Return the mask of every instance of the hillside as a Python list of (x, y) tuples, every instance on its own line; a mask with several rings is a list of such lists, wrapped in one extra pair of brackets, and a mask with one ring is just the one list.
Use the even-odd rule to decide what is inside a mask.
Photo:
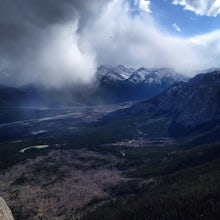
[(28, 108), (25, 115), (26, 120), (22, 120), (23, 116), (19, 116), (16, 108), (12, 111), (19, 121), (0, 125), (0, 183), (1, 187), (0, 193), (7, 201), (16, 219), (24, 219), (31, 220), (35, 218), (51, 219), (55, 218), (62, 219), (128, 219), (166, 220), (175, 219), (194, 219), (217, 220), (219, 216), (220, 204), (219, 185), (220, 141), (219, 134), (220, 130), (219, 121), (219, 71), (212, 71), (205, 74), (201, 74), (196, 76), (188, 82), (176, 83), (157, 96), (143, 102), (115, 105), (66, 108)]
[(193, 136), (193, 135), (198, 136), (204, 134), (207, 140), (218, 140), (218, 132), (220, 128), (219, 124), (220, 118), (220, 71), (214, 71), (204, 74), (199, 74), (187, 82), (182, 82), (176, 83), (157, 96), (149, 100), (135, 104), (135, 105), (127, 109), (116, 112), (111, 115), (112, 120), (122, 120), (123, 118), (136, 124), (139, 130), (151, 136), (167, 136), (176, 138), (179, 137), (183, 137), (188, 135)]

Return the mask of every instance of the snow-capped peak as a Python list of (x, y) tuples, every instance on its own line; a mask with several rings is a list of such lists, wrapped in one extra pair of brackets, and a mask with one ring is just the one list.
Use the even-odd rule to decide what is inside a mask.
[(142, 84), (151, 85), (171, 84), (174, 82), (179, 81), (186, 80), (186, 78), (181, 75), (177, 73), (173, 70), (169, 68), (148, 68), (142, 67), (136, 70), (131, 68), (128, 68), (122, 65), (112, 66), (107, 65), (103, 65), (98, 67), (97, 72), (97, 78), (103, 82), (110, 84), (119, 83), (126, 83), (127, 86), (128, 84), (135, 85), (144, 85)]
[(114, 81), (112, 82), (118, 81), (122, 81), (128, 79), (134, 70), (130, 68), (128, 68), (122, 65), (119, 65), (115, 67), (104, 65), (100, 66), (99, 66), (97, 70), (97, 75), (98, 79), (102, 79), (104, 81)]
[(138, 84), (142, 83), (149, 84), (161, 84), (162, 82), (163, 81), (169, 79), (167, 78), (171, 79), (169, 80), (178, 81), (186, 79), (181, 75), (177, 73), (173, 70), (168, 68), (147, 68), (141, 67), (143, 68), (140, 68), (133, 73), (132, 74), (128, 79), (128, 81), (134, 84)]

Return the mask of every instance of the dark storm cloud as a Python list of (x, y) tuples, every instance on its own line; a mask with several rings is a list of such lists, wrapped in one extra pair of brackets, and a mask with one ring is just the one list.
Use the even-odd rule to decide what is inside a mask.
[[(1, 0), (0, 15), (0, 47), (7, 48), (6, 53), (10, 53), (10, 49), (14, 53), (14, 49), (19, 45), (15, 46), (14, 43), (15, 41), (20, 44), (22, 48), (23, 48), (26, 41), (32, 41), (37, 39), (39, 37), (35, 35), (38, 35), (43, 30), (49, 26), (56, 24), (61, 24), (67, 22), (71, 20), (78, 19), (80, 26), (84, 24), (89, 18), (95, 14), (100, 7), (102, 7), (103, 3), (108, 1), (92, 1), (88, 6), (88, 1), (76, 0)], [(11, 43), (13, 45), (7, 45)], [(22, 42), (23, 39), (25, 42)]]
[[(97, 12), (109, 1), (103, 0), (84, 1), (80, 0), (1, 0), (0, 13), (0, 81), (5, 80), (7, 81), (18, 82), (18, 84), (22, 77), (27, 79), (32, 77), (29, 70), (34, 68), (29, 64), (36, 58), (39, 48), (43, 49), (44, 45), (50, 43), (50, 38), (54, 38), (54, 35), (59, 34), (58, 31), (64, 31), (59, 28), (71, 23), (75, 32), (71, 34), (76, 34), (79, 29), (83, 28), (86, 23), (94, 17), (97, 16)], [(22, 68), (23, 64), (27, 66), (26, 68)], [(77, 28), (73, 25), (77, 22)], [(77, 44), (77, 39), (73, 42)], [(9, 73), (5, 74), (6, 69)], [(2, 76), (1, 72), (5, 72)], [(57, 32), (55, 30), (57, 26)]]

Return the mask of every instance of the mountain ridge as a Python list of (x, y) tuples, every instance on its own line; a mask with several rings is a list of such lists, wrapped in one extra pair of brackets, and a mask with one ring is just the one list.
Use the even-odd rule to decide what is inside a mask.
[(166, 89), (175, 82), (180, 81), (186, 81), (189, 79), (182, 75), (177, 73), (173, 70), (169, 68), (148, 68), (142, 67), (137, 69), (133, 69), (125, 67), (121, 65), (115, 67), (102, 65), (97, 71), (96, 75), (98, 80), (98, 89), (97, 91), (110, 97), (117, 102), (120, 102), (132, 100), (141, 100), (148, 99), (158, 94)]
[(196, 137), (199, 134), (206, 133), (206, 139), (208, 140), (207, 134), (209, 133), (215, 140), (219, 139), (217, 134), (220, 130), (220, 71), (216, 71), (203, 74), (199, 74), (187, 82), (179, 82), (175, 83), (166, 90), (158, 95), (148, 100), (136, 103), (132, 107), (115, 112), (110, 115), (111, 120), (129, 120), (136, 124), (140, 132), (144, 133), (150, 136), (160, 136), (167, 135), (173, 138), (183, 137), (189, 135), (195, 134)]
[[(43, 86), (34, 84), (29, 84), (18, 88), (0, 87), (1, 93), (0, 98), (0, 102), (3, 105), (26, 106), (42, 105), (51, 106), (63, 106), (86, 105), (91, 105), (110, 104), (131, 101), (148, 99), (158, 94), (166, 89), (174, 82), (186, 79), (186, 78), (176, 73), (172, 70), (168, 68), (162, 68), (152, 69), (143, 67), (136, 70), (131, 68), (128, 68), (122, 65), (114, 66), (102, 65), (97, 68), (94, 83), (90, 85), (77, 85), (73, 84), (59, 88), (44, 88)], [(135, 84), (135, 77), (144, 78)]]

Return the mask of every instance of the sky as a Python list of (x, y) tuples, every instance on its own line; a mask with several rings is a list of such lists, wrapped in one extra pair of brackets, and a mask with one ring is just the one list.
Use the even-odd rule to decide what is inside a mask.
[(31, 83), (35, 83), (50, 87), (60, 87), (70, 83), (92, 83), (97, 66), (102, 64), (115, 65), (122, 64), (133, 68), (146, 67), (170, 67), (183, 74), (190, 76), (200, 71), (213, 67), (220, 67), (220, 0), (214, 0), (96, 0), (84, 1), (75, 0), (1, 0), (0, 15), (0, 84), (19, 86)]

